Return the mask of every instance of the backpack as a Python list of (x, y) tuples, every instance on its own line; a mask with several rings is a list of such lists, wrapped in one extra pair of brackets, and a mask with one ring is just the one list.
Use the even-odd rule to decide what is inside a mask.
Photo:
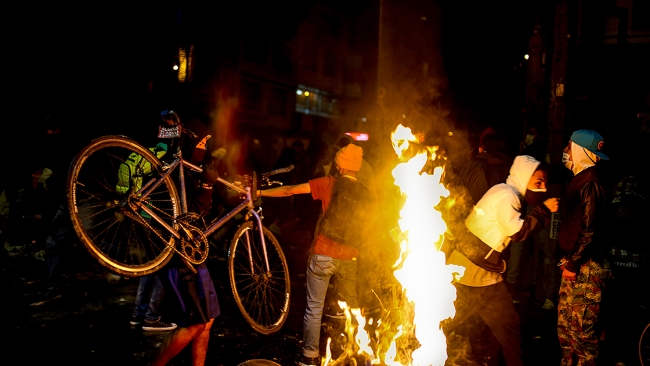
[[(127, 158), (124, 163), (121, 163), (118, 172), (118, 181), (116, 185), (116, 192), (120, 194), (126, 194), (132, 188), (136, 191), (140, 189), (143, 182), (143, 178), (151, 173), (151, 164), (147, 161), (142, 162), (142, 156), (134, 152), (132, 152)], [(167, 153), (167, 145), (163, 143), (159, 143), (154, 147), (149, 149), (160, 159)]]
[(339, 177), (334, 186), (331, 201), (320, 222), (320, 229), (319, 233), (332, 240), (351, 247), (358, 248), (360, 244), (361, 230), (368, 218), (372, 201), (372, 197), (370, 192), (363, 184), (351, 179)]

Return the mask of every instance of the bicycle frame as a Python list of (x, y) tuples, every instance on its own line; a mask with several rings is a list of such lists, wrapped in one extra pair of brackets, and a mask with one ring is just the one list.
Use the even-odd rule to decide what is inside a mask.
[[(188, 213), (187, 204), (185, 178), (185, 168), (201, 173), (203, 168), (183, 159), (180, 148), (174, 156), (174, 161), (167, 165), (163, 165), (163, 173), (159, 178), (150, 180), (139, 189), (133, 197), (138, 199), (133, 204), (135, 209), (139, 209), (144, 211), (176, 238), (181, 240), (181, 234), (176, 230), (161, 219), (145, 202), (147, 197), (159, 186), (163, 183), (164, 179), (177, 169), (179, 172), (178, 176), (180, 188), (181, 214)], [(236, 207), (221, 218), (207, 227), (203, 232), (204, 236), (209, 236), (217, 230), (233, 217), (244, 209), (248, 209), (248, 213), (252, 216), (260, 229), (259, 233), (264, 254), (266, 269), (267, 273), (271, 273), (266, 250), (266, 245), (263, 233), (261, 218), (254, 208), (251, 191), (251, 187), (241, 187), (225, 180), (219, 177), (216, 181), (245, 196), (244, 200)], [(252, 254), (250, 248), (250, 241), (247, 242), (250, 266), (253, 272), (253, 265)]]

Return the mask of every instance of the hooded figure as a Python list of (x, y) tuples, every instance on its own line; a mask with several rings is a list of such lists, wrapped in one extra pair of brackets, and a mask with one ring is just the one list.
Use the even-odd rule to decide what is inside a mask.
[[(460, 255), (482, 269), (498, 274), (489, 276), (500, 279), (506, 268), (505, 261), (500, 258), (501, 252), (506, 248), (510, 241), (523, 241), (549, 223), (551, 212), (546, 204), (538, 204), (526, 215), (522, 213), (522, 200), (539, 192), (545, 192), (546, 171), (540, 168), (540, 162), (529, 156), (517, 156), (514, 160), (510, 173), (505, 183), (495, 185), (487, 191), (475, 206), (464, 222), (466, 227), (471, 234), (454, 244), (456, 251), (451, 253), (452, 257), (456, 259)], [(461, 282), (468, 277), (466, 273)]]
[(454, 279), (457, 290), (456, 317), (443, 327), (447, 333), (452, 332), (476, 314), (482, 318), (500, 344), (507, 366), (522, 366), (520, 343), (520, 326), (519, 317), (513, 306), (511, 295), (505, 285), (501, 273), (505, 272), (505, 261), (501, 260), (500, 254), (508, 245), (511, 240), (522, 241), (549, 223), (551, 212), (557, 211), (558, 202), (555, 198), (549, 199), (538, 205), (527, 215), (522, 215), (522, 200), (532, 191), (544, 191), (547, 173), (540, 162), (529, 156), (516, 156), (506, 183), (497, 184), (489, 189), (478, 202), (465, 221), (469, 234), (455, 240), (447, 262), (464, 267), (465, 271), (462, 277)]
[(601, 152), (604, 141), (601, 135), (592, 130), (578, 130), (573, 133), (569, 142), (563, 153), (563, 164), (575, 174), (564, 194), (559, 233), (559, 245), (565, 253), (561, 262), (562, 278), (559, 291), (558, 312), (558, 336), (562, 352), (562, 365), (573, 365), (573, 358), (577, 357), (579, 365), (594, 365), (598, 363), (600, 342), (603, 326), (600, 303), (612, 275), (607, 258), (611, 245), (606, 236), (608, 204), (607, 189), (599, 173), (597, 163), (601, 160), (608, 160), (608, 156)]

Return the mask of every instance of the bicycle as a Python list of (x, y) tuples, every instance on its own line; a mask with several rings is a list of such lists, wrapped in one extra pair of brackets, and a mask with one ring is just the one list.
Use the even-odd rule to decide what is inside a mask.
[[(239, 226), (230, 242), (228, 253), (228, 269), (230, 285), (238, 307), (245, 319), (254, 330), (262, 334), (272, 334), (282, 327), (288, 316), (290, 296), (289, 270), (285, 256), (275, 236), (262, 224), (261, 207), (256, 208), (254, 204), (258, 187), (257, 174), (244, 175), (241, 182), (230, 182), (218, 177), (216, 184), (221, 184), (238, 193), (241, 201), (236, 207), (203, 229), (199, 228), (202, 219), (199, 215), (188, 211), (185, 177), (185, 168), (200, 173), (204, 169), (182, 158), (181, 145), (176, 143), (175, 153), (171, 155), (160, 146), (148, 148), (125, 136), (111, 135), (94, 139), (76, 155), (71, 164), (68, 177), (68, 205), (73, 226), (80, 240), (95, 259), (111, 272), (128, 277), (137, 277), (153, 273), (165, 266), (176, 252), (193, 272), (195, 266), (207, 260), (209, 245), (207, 237), (245, 209), (245, 221)], [(181, 124), (177, 115), (171, 110), (166, 117), (175, 120), (177, 125), (164, 132), (180, 140), (182, 133), (197, 136)], [(259, 188), (282, 183), (270, 181), (270, 176), (292, 170), (292, 166), (262, 174)], [(176, 183), (172, 177), (172, 172), (178, 172)]]
[(641, 366), (650, 365), (650, 323), (644, 328), (644, 329), (639, 339), (638, 349), (639, 357), (640, 362)]

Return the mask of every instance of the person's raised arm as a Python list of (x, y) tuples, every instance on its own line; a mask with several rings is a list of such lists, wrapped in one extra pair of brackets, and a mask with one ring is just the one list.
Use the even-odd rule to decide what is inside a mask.
[(272, 188), (267, 190), (258, 190), (258, 196), (267, 197), (282, 197), (289, 196), (297, 194), (307, 194), (311, 193), (310, 183), (303, 183), (296, 185), (290, 185)]

